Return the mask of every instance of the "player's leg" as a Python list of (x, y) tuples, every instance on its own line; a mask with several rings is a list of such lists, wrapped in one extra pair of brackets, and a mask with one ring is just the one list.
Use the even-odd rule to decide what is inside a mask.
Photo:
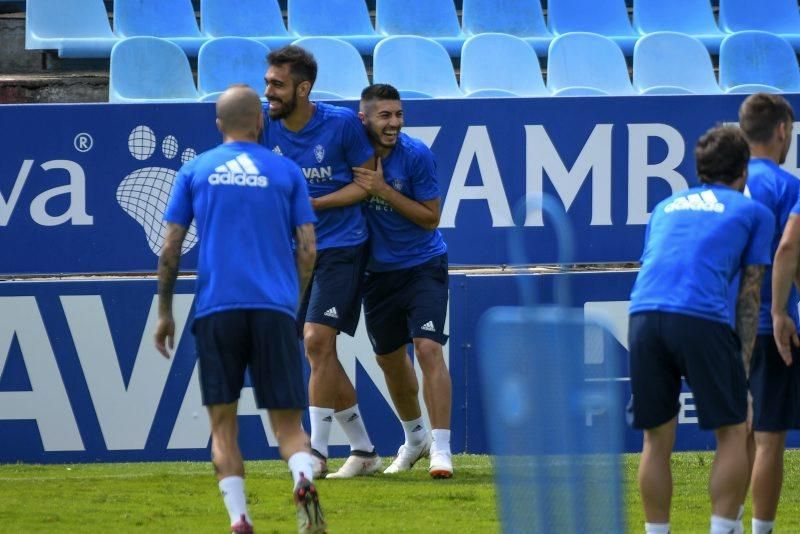
[(749, 466), (747, 452), (747, 433), (745, 423), (725, 426), (715, 429), (717, 444), (715, 456), (711, 472), (709, 486), (712, 508), (712, 534), (716, 532), (733, 532), (740, 528), (738, 518), (740, 506), (744, 499)]
[(653, 428), (645, 429), (642, 454), (637, 476), (640, 493), (644, 509), (646, 521), (650, 526), (646, 527), (647, 532), (660, 532), (654, 525), (668, 525), (669, 521), (672, 492), (672, 479), (670, 463), (671, 454), (674, 444), (678, 418), (674, 417), (668, 422)]
[(759, 534), (770, 532), (774, 526), (782, 485), (786, 432), (765, 432), (755, 431), (756, 453), (752, 474), (752, 498), (753, 534)]

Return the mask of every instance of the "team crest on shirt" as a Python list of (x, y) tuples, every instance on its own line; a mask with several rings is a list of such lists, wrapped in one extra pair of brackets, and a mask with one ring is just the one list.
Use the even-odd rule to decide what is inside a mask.
[(403, 181), (399, 179), (395, 179), (391, 181), (391, 184), (394, 189), (398, 191), (402, 191), (403, 187)]
[(314, 154), (316, 159), (318, 163), (322, 163), (323, 160), (325, 155), (325, 150), (323, 146), (321, 145), (316, 145), (314, 148)]
[(282, 151), (278, 145), (277, 145), (273, 148), (272, 152), (276, 154), (282, 156), (283, 155)]

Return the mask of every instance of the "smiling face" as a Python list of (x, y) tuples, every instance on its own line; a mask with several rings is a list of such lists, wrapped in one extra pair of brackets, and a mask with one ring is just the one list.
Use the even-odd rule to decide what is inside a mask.
[(380, 99), (367, 102), (361, 114), (362, 122), (366, 128), (367, 133), (376, 148), (382, 148), (386, 150), (391, 150), (396, 145), (399, 135), (404, 123), (402, 105), (401, 100), (384, 100)]
[(296, 84), (291, 74), (291, 68), (289, 64), (283, 64), (270, 66), (267, 71), (265, 77), (266, 86), (265, 95), (269, 103), (269, 115), (271, 119), (283, 119), (287, 117), (297, 108), (298, 98), (298, 93), (302, 85), (307, 82)]

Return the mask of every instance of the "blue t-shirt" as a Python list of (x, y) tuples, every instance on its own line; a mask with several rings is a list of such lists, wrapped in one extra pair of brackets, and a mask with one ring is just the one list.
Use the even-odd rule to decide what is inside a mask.
[(732, 314), (729, 308), (729, 286), (742, 267), (749, 265), (767, 265), (771, 263), (770, 248), (774, 225), (774, 217), (763, 205), (726, 186), (713, 185), (692, 188), (673, 195), (656, 206), (648, 224), (641, 267), (631, 295), (630, 312), (659, 311), (679, 313), (730, 324)]
[[(317, 102), (315, 113), (304, 127), (298, 132), (293, 132), (285, 128), (282, 121), (269, 119), (268, 105), (264, 105), (265, 126), (261, 139), (261, 144), (276, 153), (287, 157), (300, 166), (307, 182), (310, 195), (315, 198), (335, 192), (353, 182), (352, 168), (360, 166), (374, 155), (374, 151), (356, 114), (350, 109)], [(367, 229), (362, 207), (358, 203), (350, 206), (318, 211), (317, 216), (316, 233), (317, 249), (354, 246), (367, 240)]]
[[(773, 229), (770, 253), (774, 257), (786, 223), (800, 192), (800, 180), (795, 176), (784, 170), (771, 160), (758, 158), (752, 158), (749, 163), (747, 186), (751, 197), (765, 205), (772, 213), (775, 219), (775, 225)], [(771, 278), (772, 271), (771, 266), (766, 269), (761, 294), (761, 304), (759, 322), (759, 334), (772, 334), (771, 305), (772, 301)], [(798, 325), (797, 301), (798, 297), (797, 291), (792, 284), (787, 312)]]
[[(369, 271), (387, 271), (407, 268), (422, 264), (426, 261), (447, 251), (447, 247), (438, 229), (426, 230), (395, 211), (388, 203), (377, 197), (371, 197), (366, 201), (367, 211), (367, 220), (371, 236), (371, 255), (368, 267)], [(397, 144), (387, 158), (381, 161), (385, 182), (402, 194), (416, 201), (426, 201), (435, 199), (441, 196), (436, 177), (436, 164), (432, 153), (426, 145), (419, 140), (400, 133)]]
[(202, 154), (182, 167), (176, 178), (164, 219), (188, 228), (193, 218), (197, 222), (199, 253), (195, 318), (230, 309), (271, 309), (284, 312), (294, 317), (298, 306), (299, 289), (293, 245), (295, 227), (315, 221), (302, 171), (292, 161), (275, 155), (256, 143), (232, 142), (223, 144)]

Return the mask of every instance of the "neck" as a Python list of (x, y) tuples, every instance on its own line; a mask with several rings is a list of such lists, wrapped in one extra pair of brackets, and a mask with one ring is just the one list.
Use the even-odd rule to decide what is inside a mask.
[(248, 132), (225, 132), (223, 135), (223, 143), (240, 142), (257, 142), (258, 138), (258, 132), (252, 131)]
[(310, 120), (316, 110), (316, 104), (309, 101), (305, 100), (297, 106), (293, 112), (286, 118), (282, 119), (284, 126), (289, 130), (295, 132), (300, 131)]
[(780, 164), (781, 154), (781, 147), (770, 144), (760, 144), (756, 145), (750, 145), (751, 156), (752, 158), (767, 159), (772, 161), (777, 164)]
[(373, 147), (375, 152), (375, 155), (383, 159), (387, 158), (391, 153), (394, 147), (386, 147), (382, 145), (373, 143)]

